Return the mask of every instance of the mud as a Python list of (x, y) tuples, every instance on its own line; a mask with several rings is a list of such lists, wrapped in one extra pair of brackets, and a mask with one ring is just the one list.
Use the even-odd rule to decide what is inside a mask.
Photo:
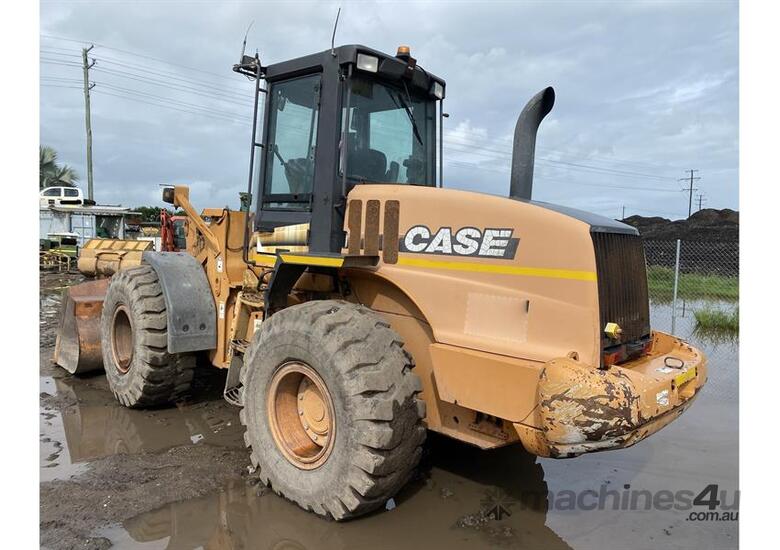
[[(710, 484), (717, 484), (722, 492), (738, 488), (737, 344), (697, 341), (710, 356), (710, 381), (701, 397), (681, 419), (635, 447), (567, 460), (538, 459), (516, 446), (486, 452), (431, 434), (418, 475), (382, 510), (353, 522), (337, 523), (316, 517), (257, 485), (249, 471), (237, 411), (220, 397), (225, 374), (207, 366), (199, 367), (191, 396), (177, 406), (149, 411), (132, 411), (117, 405), (108, 391), (104, 375), (73, 377), (50, 364), (57, 319), (57, 287), (77, 281), (78, 277), (42, 276), (40, 374), (41, 546), (48, 548), (368, 548), (431, 547), (464, 548), (688, 548), (692, 547), (737, 548), (737, 521), (689, 521), (687, 511), (566, 506), (565, 492), (646, 490), (652, 492), (686, 489), (698, 493)], [(666, 316), (661, 310), (653, 312), (653, 324), (663, 330)], [(678, 319), (683, 334), (693, 327)]]

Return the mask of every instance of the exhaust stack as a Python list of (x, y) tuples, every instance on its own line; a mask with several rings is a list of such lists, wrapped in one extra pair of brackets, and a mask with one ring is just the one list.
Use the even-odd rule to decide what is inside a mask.
[(531, 200), (532, 190), (536, 138), (539, 125), (546, 115), (552, 110), (555, 99), (555, 93), (553, 87), (547, 87), (531, 98), (522, 111), (518, 118), (515, 129), (514, 137), (510, 184), (510, 197), (527, 200)]

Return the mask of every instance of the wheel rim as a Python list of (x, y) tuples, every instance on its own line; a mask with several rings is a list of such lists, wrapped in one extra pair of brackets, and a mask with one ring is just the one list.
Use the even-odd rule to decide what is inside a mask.
[(267, 409), (272, 435), (277, 446), (287, 460), (297, 467), (308, 470), (319, 467), (326, 461), (332, 450), (335, 437), (335, 424), (332, 399), (323, 380), (316, 371), (303, 362), (290, 362), (281, 366), (274, 375), (271, 381), (267, 398)]
[(111, 346), (114, 363), (119, 374), (126, 374), (129, 370), (132, 362), (134, 342), (132, 324), (127, 309), (122, 304), (115, 309), (112, 321), (111, 340)]

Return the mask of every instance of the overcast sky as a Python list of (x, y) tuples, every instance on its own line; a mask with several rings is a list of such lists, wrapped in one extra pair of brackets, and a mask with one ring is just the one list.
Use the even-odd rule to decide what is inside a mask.
[(100, 203), (132, 206), (159, 204), (159, 183), (189, 183), (195, 207), (238, 205), (238, 192), (246, 188), (251, 112), (251, 83), (229, 70), (239, 57), (244, 31), (253, 19), (247, 49), (258, 48), (264, 65), (327, 49), (337, 8), (342, 7), (336, 44), (360, 43), (392, 54), (399, 44), (408, 44), (421, 66), (446, 80), (445, 186), (501, 194), (508, 193), (511, 138), (516, 118), (526, 101), (544, 86), (555, 86), (556, 106), (540, 127), (534, 197), (619, 218), (624, 204), (627, 213), (678, 218), (687, 216), (687, 193), (680, 192), (687, 169), (699, 169), (697, 185), (707, 207), (738, 209), (738, 6), (736, 2), (379, 2), (276, 2), (224, 1), (46, 2), (41, 3), (41, 142), (58, 150), (60, 159), (77, 169), (86, 190), (84, 110), (79, 52), (82, 44), (96, 44), (90, 55), (97, 63), (91, 74), (95, 199)]

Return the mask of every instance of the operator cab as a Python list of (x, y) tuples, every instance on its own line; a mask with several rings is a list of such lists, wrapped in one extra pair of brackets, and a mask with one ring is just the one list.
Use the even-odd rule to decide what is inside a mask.
[[(254, 184), (256, 203), (255, 228), (267, 231), (276, 227), (304, 223), (310, 223), (309, 249), (314, 252), (339, 252), (344, 244), (343, 219), (347, 194), (355, 185), (376, 183), (406, 185), (435, 186), (437, 177), (437, 131), (440, 135), (445, 82), (419, 67), (407, 48), (402, 46), (394, 57), (363, 46), (349, 45), (265, 67), (259, 66), (260, 78), (267, 81), (260, 164)], [(250, 61), (258, 58), (246, 58), (235, 70), (244, 74), (253, 72)]]

